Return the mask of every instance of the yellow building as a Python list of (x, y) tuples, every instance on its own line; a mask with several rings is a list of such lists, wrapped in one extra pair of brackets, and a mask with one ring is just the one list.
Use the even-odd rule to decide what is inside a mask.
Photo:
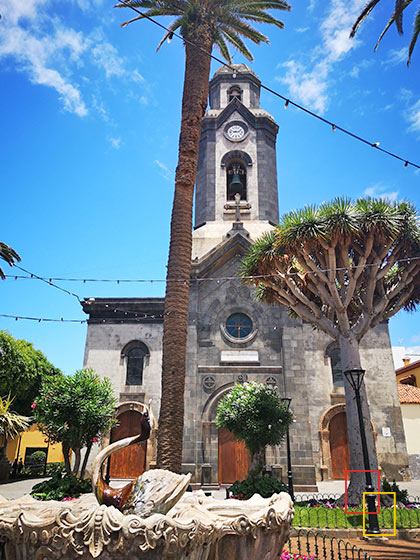
[(404, 359), (405, 365), (395, 371), (398, 385), (398, 391), (406, 440), (409, 462), (410, 474), (412, 479), (420, 479), (420, 374), (420, 359), (410, 364), (408, 359)]
[(46, 437), (42, 432), (40, 432), (37, 425), (33, 424), (28, 429), (12, 440), (9, 440), (6, 450), (6, 458), (12, 463), (16, 458), (24, 460), (35, 451), (42, 451), (47, 452), (47, 463), (60, 462), (64, 462), (61, 443), (48, 444)]

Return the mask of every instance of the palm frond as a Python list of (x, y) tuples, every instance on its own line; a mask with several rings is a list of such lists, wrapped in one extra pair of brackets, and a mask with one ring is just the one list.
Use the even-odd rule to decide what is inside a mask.
[(168, 40), (170, 41), (172, 37), (174, 32), (181, 27), (182, 23), (182, 18), (177, 18), (176, 20), (171, 23), (168, 27), (168, 31), (166, 32), (165, 33), (156, 50), (158, 51), (165, 41)]
[(369, 15), (375, 7), (379, 2), (381, 0), (372, 0), (366, 4), (362, 11), (359, 15), (355, 23), (354, 23), (350, 32), (350, 36), (352, 39), (355, 35), (357, 31), (360, 26)]
[(226, 60), (231, 65), (232, 61), (228, 47), (223, 37), (222, 33), (220, 33), (218, 29), (214, 33), (214, 38), (215, 44), (219, 50), (221, 54)]
[(30, 417), (23, 416), (10, 410), (11, 405), (14, 399), (9, 396), (7, 397), (0, 397), (0, 436), (2, 436), (6, 439), (15, 437), (18, 433), (23, 431), (29, 427), (31, 421)]
[[(391, 16), (387, 24), (380, 35), (376, 44), (374, 48), (375, 53), (383, 37), (388, 30), (394, 22), (395, 21), (396, 23), (396, 11), (394, 11), (394, 12)], [(403, 11), (412, 1), (413, 0), (403, 0), (401, 10)]]
[[(0, 241), (0, 259), (6, 261), (12, 267), (15, 261), (20, 262), (21, 259), (18, 253), (12, 248), (6, 244)], [(0, 267), (0, 278), (5, 279), (6, 277), (2, 269)]]
[(220, 25), (219, 29), (228, 42), (230, 43), (246, 58), (251, 61), (253, 60), (253, 56), (246, 46), (244, 42), (240, 38), (240, 37), (228, 28), (222, 25)]
[(258, 10), (254, 10), (249, 8), (245, 8), (240, 10), (236, 12), (236, 15), (243, 18), (248, 20), (257, 22), (273, 24), (280, 28), (284, 28), (284, 23), (281, 21), (275, 18), (268, 13)]
[(420, 32), (420, 7), (416, 14), (413, 26), (413, 32), (410, 43), (408, 51), (408, 55), (407, 66), (409, 66), (410, 65), (412, 53), (414, 48), (417, 41), (418, 36)]
[(404, 0), (396, 0), (395, 3), (394, 15), (396, 27), (399, 34), (402, 35), (403, 33), (403, 12), (405, 8), (404, 4), (405, 4)]

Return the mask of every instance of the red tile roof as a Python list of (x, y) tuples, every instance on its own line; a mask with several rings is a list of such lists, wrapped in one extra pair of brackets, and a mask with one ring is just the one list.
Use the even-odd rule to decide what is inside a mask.
[(420, 388), (409, 385), (403, 384), (399, 384), (397, 385), (400, 402), (402, 404), (420, 404)]

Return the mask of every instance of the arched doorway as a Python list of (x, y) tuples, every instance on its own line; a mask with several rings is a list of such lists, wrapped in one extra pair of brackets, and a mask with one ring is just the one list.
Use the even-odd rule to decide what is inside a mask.
[(343, 410), (331, 418), (329, 426), (329, 439), (331, 459), (331, 478), (334, 480), (345, 480), (345, 470), (350, 469), (350, 462), (349, 447), (346, 415)]
[(242, 480), (246, 478), (251, 463), (250, 454), (243, 441), (237, 440), (233, 434), (228, 430), (221, 427), (218, 431), (218, 448), (219, 484), (231, 484), (237, 480)]
[[(130, 479), (135, 478), (144, 472), (146, 463), (147, 440), (140, 444), (136, 444), (122, 450), (115, 452), (110, 459), (110, 478)], [(142, 415), (138, 410), (127, 410), (118, 415), (118, 419), (119, 425), (112, 430), (112, 441), (114, 442), (130, 436), (136, 435), (140, 433), (140, 422)]]

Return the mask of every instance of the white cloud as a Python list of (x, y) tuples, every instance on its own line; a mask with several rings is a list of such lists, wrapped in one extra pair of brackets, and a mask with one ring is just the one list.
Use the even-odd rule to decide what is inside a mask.
[[(130, 69), (127, 62), (106, 39), (101, 28), (97, 27), (87, 35), (71, 27), (52, 11), (53, 5), (52, 0), (0, 0), (0, 11), (2, 18), (0, 29), (0, 59), (12, 61), (16, 70), (25, 73), (33, 84), (42, 85), (55, 89), (64, 109), (81, 117), (88, 115), (88, 108), (83, 94), (91, 86), (87, 78), (89, 69), (93, 65), (103, 70), (108, 80), (115, 77), (131, 81), (145, 88), (144, 79), (137, 69)], [(72, 0), (81, 10), (94, 9), (102, 4), (104, 0)], [(107, 121), (106, 110), (94, 104), (94, 106)], [(95, 97), (90, 92), (88, 97)]]
[(304, 66), (294, 61), (290, 61), (283, 64), (287, 71), (284, 77), (280, 80), (288, 86), (291, 98), (296, 99), (318, 112), (323, 113), (326, 108), (327, 101), (326, 90), (326, 84), (325, 79), (328, 73), (326, 67), (322, 62), (316, 65), (311, 72), (304, 72)]
[(418, 101), (409, 107), (405, 116), (410, 125), (408, 129), (416, 132), (420, 131), (420, 98)]
[[(53, 59), (59, 57), (64, 51), (69, 52), (71, 60), (78, 60), (85, 49), (83, 43), (82, 34), (78, 33), (71, 29), (55, 28), (52, 34), (40, 38), (28, 28), (17, 24), (6, 26), (2, 29), (0, 36), (0, 57), (13, 57), (17, 64), (17, 69), (27, 73), (31, 83), (43, 85), (54, 88), (59, 94), (65, 110), (75, 113), (80, 116), (85, 116), (88, 112), (77, 84), (73, 83), (65, 76), (65, 72), (60, 72), (53, 64)], [(17, 17), (16, 21), (30, 16), (35, 17), (35, 2), (32, 2), (33, 11), (19, 12), (5, 10), (5, 19), (10, 15)]]
[(124, 61), (118, 54), (117, 50), (114, 46), (107, 42), (100, 42), (92, 50), (93, 57), (98, 66), (102, 67), (105, 71), (107, 79), (108, 78), (115, 76), (119, 77), (125, 75), (126, 71), (124, 67)]
[(163, 163), (156, 159), (157, 160), (154, 160), (155, 165), (159, 166), (161, 176), (167, 181), (171, 181), (172, 177), (172, 173), (167, 166)]
[(420, 334), (416, 335), (414, 335), (410, 337), (410, 343), (411, 343), (415, 344), (420, 343)]
[[(321, 25), (321, 43), (312, 50), (310, 63), (304, 64), (300, 61), (292, 60), (283, 65), (287, 70), (286, 74), (276, 78), (289, 87), (290, 97), (307, 105), (312, 109), (322, 113), (328, 108), (328, 89), (331, 80), (330, 76), (334, 70), (335, 64), (348, 54), (350, 50), (358, 46), (359, 40), (349, 39), (349, 29), (364, 5), (365, 0), (332, 0), (328, 13)], [(357, 77), (359, 71), (353, 68), (353, 76)], [(312, 1), (308, 9), (313, 9), (316, 3)]]
[(390, 191), (385, 187), (379, 184), (374, 185), (374, 186), (366, 188), (363, 195), (375, 198), (381, 198), (391, 201), (389, 202), (393, 202), (398, 199), (399, 191)]
[(121, 139), (122, 138), (115, 138), (110, 137), (108, 140), (114, 149), (118, 150), (120, 149)]
[(408, 47), (404, 47), (400, 49), (391, 49), (388, 54), (388, 56), (386, 60), (382, 62), (382, 64), (389, 65), (396, 65), (401, 64), (401, 63), (406, 61), (408, 57)]
[(349, 73), (350, 77), (358, 78), (359, 76), (360, 71), (369, 67), (373, 64), (373, 60), (369, 60), (365, 59), (356, 65), (355, 64)]
[(298, 27), (300, 28), (296, 28), (295, 31), (299, 33), (303, 33), (307, 32), (310, 28), (311, 27)]

